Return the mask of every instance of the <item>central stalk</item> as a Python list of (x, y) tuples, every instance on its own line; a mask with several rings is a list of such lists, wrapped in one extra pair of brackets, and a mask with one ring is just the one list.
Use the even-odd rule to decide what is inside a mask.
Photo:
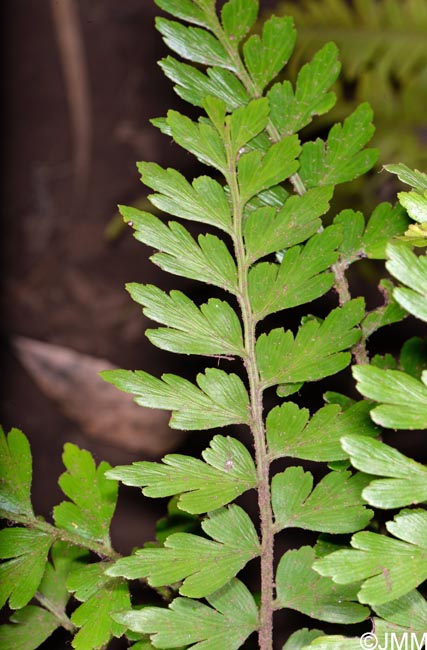
[[(243, 206), (240, 195), (237, 176), (237, 160), (233, 159), (229, 136), (226, 145), (228, 164), (227, 182), (230, 188), (233, 216), (233, 241), (238, 273), (239, 288), (238, 301), (242, 316), (245, 350), (244, 363), (248, 378), (251, 414), (250, 421), (254, 444), (257, 475), (258, 499), (260, 518), (261, 550), (260, 558), (261, 564), (261, 591), (259, 645), (260, 650), (272, 650), (273, 646), (272, 619), (273, 615), (274, 583), (273, 565), (274, 549), (273, 516), (271, 502), (269, 470), (269, 461), (267, 453), (263, 412), (263, 391), (259, 374), (255, 349), (256, 339), (255, 332), (257, 321), (251, 307), (248, 286), (248, 275), (249, 269), (242, 231)], [(226, 128), (226, 142), (228, 133)]]

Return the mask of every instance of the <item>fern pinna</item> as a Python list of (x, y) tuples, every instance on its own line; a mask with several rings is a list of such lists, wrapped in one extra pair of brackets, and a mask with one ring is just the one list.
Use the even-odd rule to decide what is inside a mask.
[[(326, 218), (335, 187), (367, 172), (376, 161), (376, 151), (364, 148), (373, 133), (371, 108), (364, 104), (330, 130), (326, 140), (301, 142), (297, 132), (333, 106), (336, 98), (330, 89), (339, 72), (336, 45), (326, 44), (300, 71), (295, 84), (275, 81), (293, 52), (296, 36), (291, 18), (269, 18), (260, 34), (249, 35), (258, 15), (258, 0), (229, 0), (217, 11), (215, 0), (156, 0), (159, 7), (182, 22), (160, 17), (156, 23), (167, 45), (190, 64), (169, 56), (160, 63), (181, 97), (201, 109), (198, 121), (173, 110), (154, 123), (213, 173), (189, 181), (178, 171), (147, 162), (139, 163), (143, 183), (154, 191), (149, 199), (158, 210), (180, 220), (170, 221), (126, 206), (120, 210), (140, 241), (156, 250), (151, 260), (169, 273), (213, 285), (221, 294), (198, 306), (179, 290), (167, 293), (152, 285), (129, 284), (129, 292), (159, 328), (146, 331), (151, 343), (170, 352), (211, 357), (213, 361), (192, 381), (170, 373), (158, 378), (141, 371), (107, 371), (103, 378), (135, 396), (140, 405), (172, 411), (170, 427), (196, 431), (236, 425), (249, 427), (253, 442), (250, 449), (227, 432), (215, 435), (199, 459), (171, 453), (158, 463), (140, 461), (125, 467), (95, 466), (90, 454), (68, 444), (64, 454), (66, 470), (59, 482), (68, 499), (54, 509), (54, 525), (37, 519), (30, 502), (31, 458), (26, 438), (17, 430), (2, 439), (1, 515), (19, 524), (0, 533), (3, 578), (0, 601), (19, 611), (0, 632), (0, 642), (12, 649), (20, 637), (22, 650), (31, 650), (61, 624), (71, 631), (76, 650), (105, 647), (113, 636), (126, 635), (135, 650), (190, 647), (199, 650), (236, 650), (242, 646), (273, 650), (273, 613), (290, 608), (319, 621), (342, 624), (369, 622), (370, 609), (356, 600), (360, 584), (334, 582), (327, 571), (316, 572), (312, 563), (338, 547), (334, 535), (346, 535), (366, 528), (373, 514), (362, 497), (370, 476), (352, 470), (340, 438), (356, 436), (368, 445), (380, 431), (368, 414), (373, 404), (329, 391), (326, 404), (313, 414), (302, 405), (304, 385), (338, 373), (351, 363), (352, 353), (359, 364), (367, 363), (366, 339), (375, 331), (405, 315), (390, 281), (383, 281), (384, 304), (366, 315), (363, 297), (351, 298), (345, 270), (362, 257), (385, 259), (387, 240), (403, 234), (408, 223), (404, 208), (382, 203), (374, 210), (366, 225), (364, 215), (349, 209)], [(112, 549), (108, 531), (117, 496), (117, 481), (140, 487), (147, 497), (172, 497), (171, 512), (187, 515), (185, 529), (158, 537), (158, 543), (122, 558)], [(291, 527), (325, 534), (315, 546), (305, 545), (276, 557), (274, 539)], [(308, 312), (292, 331), (286, 315), (330, 292), (338, 295), (338, 304), (323, 319)], [(164, 605), (131, 607), (128, 580), (144, 580), (165, 600)], [(252, 594), (241, 578), (241, 570), (254, 559), (260, 564), (259, 593)], [(285, 648), (301, 648), (323, 634), (319, 629), (303, 630), (292, 636)], [(248, 490), (258, 502), (259, 527), (235, 500)], [(329, 469), (317, 483), (299, 461), (329, 463)], [(209, 225), (209, 231), (194, 238), (181, 220)], [(69, 617), (68, 602), (70, 591), (81, 604)], [(284, 325), (269, 330), (267, 318), (276, 313)], [(235, 361), (235, 373), (222, 368), (222, 358)], [(289, 467), (279, 472), (277, 460), (285, 458)], [(41, 631), (36, 641), (32, 630), (36, 624)]]

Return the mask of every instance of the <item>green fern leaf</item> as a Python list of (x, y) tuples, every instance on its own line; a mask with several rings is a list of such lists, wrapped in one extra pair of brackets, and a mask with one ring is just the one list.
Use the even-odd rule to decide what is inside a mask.
[(211, 511), (225, 505), (247, 490), (255, 487), (257, 479), (253, 460), (245, 446), (236, 439), (217, 435), (213, 437), (209, 447), (201, 453), (205, 461), (177, 454), (170, 454), (164, 457), (161, 464), (144, 461), (135, 462), (132, 466), (116, 467), (108, 472), (106, 476), (120, 480), (127, 485), (142, 487), (144, 496), (153, 497), (163, 497), (179, 494), (178, 505), (184, 511), (195, 514)]
[[(268, 413), (266, 425), (266, 433), (269, 451), (273, 458), (286, 457), (325, 462), (344, 460), (349, 457), (341, 445), (341, 437), (351, 433), (356, 433), (362, 436), (378, 436), (378, 429), (374, 426), (369, 414), (372, 405), (366, 401), (359, 401), (345, 410), (341, 410), (340, 406), (333, 404), (326, 405), (322, 408), (309, 420), (309, 413), (307, 409), (301, 409), (294, 403), (288, 402), (276, 407)], [(323, 440), (319, 449), (319, 439)]]
[(357, 259), (363, 248), (362, 238), (365, 227), (365, 220), (363, 214), (350, 209), (346, 209), (338, 213), (334, 219), (334, 224), (342, 226), (343, 240), (339, 248), (342, 257), (348, 265)]
[(166, 76), (175, 83), (174, 90), (182, 99), (198, 107), (203, 107), (206, 96), (216, 96), (224, 102), (228, 111), (232, 111), (246, 104), (249, 100), (249, 96), (239, 79), (226, 69), (216, 68), (208, 68), (206, 73), (169, 56), (160, 61), (160, 65)]
[(321, 324), (317, 319), (308, 319), (301, 325), (295, 338), (290, 330), (285, 332), (282, 328), (273, 330), (268, 334), (264, 334), (259, 337), (256, 347), (258, 365), (263, 386), (266, 387), (282, 383), (292, 383), (318, 380), (326, 376), (337, 373), (348, 365), (351, 359), (350, 353), (342, 351), (357, 343), (360, 337), (360, 331), (354, 328), (360, 321), (364, 313), (364, 300), (360, 298), (348, 302), (341, 308), (334, 309)]
[(310, 123), (314, 115), (321, 115), (331, 109), (335, 103), (336, 99), (335, 93), (329, 91), (340, 71), (340, 64), (337, 59), (338, 49), (334, 43), (329, 43), (316, 53), (311, 62), (301, 68), (296, 83), (295, 94), (291, 82), (285, 81), (274, 85), (267, 94), (270, 104), (271, 113), (270, 117), (273, 124), (281, 136), (294, 134)]
[(395, 508), (427, 501), (427, 467), (407, 457), (397, 450), (377, 440), (362, 438), (357, 435), (347, 435), (342, 438), (342, 446), (349, 456), (352, 465), (361, 471), (375, 476), (388, 477), (383, 479), (372, 481), (363, 491), (363, 497), (371, 505), (384, 509)]
[(231, 580), (252, 559), (258, 556), (260, 551), (258, 536), (252, 523), (246, 512), (236, 505), (214, 511), (201, 524), (202, 528), (215, 542), (196, 535), (185, 533), (176, 533), (169, 536), (162, 548), (144, 549), (139, 550), (132, 556), (118, 560), (114, 565), (107, 570), (108, 575), (125, 577), (131, 579), (147, 577), (149, 584), (156, 587), (172, 584), (183, 580), (178, 593), (193, 598), (202, 598), (218, 590)]
[(366, 531), (357, 533), (351, 539), (352, 549), (339, 550), (316, 561), (313, 568), (324, 576), (331, 576), (337, 584), (347, 584), (363, 581), (358, 597), (360, 602), (375, 605), (381, 605), (405, 595), (424, 581), (427, 577), (427, 513), (422, 510), (402, 510), (393, 520), (386, 523), (387, 530), (398, 539)]
[(208, 27), (208, 25), (203, 8), (199, 8), (192, 0), (155, 0), (155, 4), (165, 11), (176, 17), (191, 23), (204, 27)]
[(60, 627), (66, 617), (65, 608), (70, 596), (66, 586), (66, 580), (70, 571), (74, 568), (78, 560), (81, 560), (86, 553), (81, 549), (62, 542), (56, 542), (51, 549), (52, 563), (46, 563), (43, 577), (37, 589), (36, 596), (39, 601), (43, 603), (44, 608), (33, 605), (28, 605), (15, 613), (10, 618), (10, 624), (0, 626), (0, 647), (4, 650), (36, 650), (56, 629)]
[(151, 260), (163, 269), (170, 273), (216, 285), (233, 293), (238, 293), (238, 285), (236, 265), (227, 247), (223, 241), (212, 235), (200, 235), (197, 243), (186, 229), (180, 224), (176, 222), (170, 222), (167, 226), (159, 219), (148, 213), (132, 208), (120, 206), (120, 211), (127, 222), (135, 228), (135, 238), (147, 245), (152, 246), (163, 252), (152, 255)]
[[(69, 593), (66, 587), (66, 580), (70, 572), (86, 554), (82, 549), (59, 541), (53, 544), (51, 548), (51, 563), (46, 561), (44, 551), (35, 558), (34, 553), (35, 549), (31, 549), (29, 558), (25, 559), (23, 564), (20, 568), (26, 571), (24, 581), (21, 574), (18, 583), (24, 583), (34, 578), (34, 584), (39, 579), (40, 571), (45, 571), (39, 584), (35, 595), (39, 602), (43, 604), (43, 608), (32, 605), (28, 605), (10, 617), (10, 624), (0, 626), (0, 647), (5, 650), (36, 650), (67, 618), (65, 609), (70, 597)], [(25, 565), (27, 559), (31, 564), (29, 569)], [(36, 539), (36, 548), (38, 543)]]
[(104, 474), (110, 467), (109, 463), (103, 462), (96, 468), (92, 455), (68, 442), (64, 447), (63, 461), (67, 471), (60, 476), (59, 483), (62, 490), (71, 500), (62, 503), (54, 508), (54, 518), (57, 526), (78, 534), (87, 539), (102, 543), (108, 548), (110, 547), (109, 528), (116, 504), (118, 491), (118, 483), (105, 479)]
[(32, 460), (30, 446), (26, 437), (19, 429), (12, 429), (9, 433), (7, 437), (0, 426), (0, 510), (4, 510), (5, 516), (15, 514), (23, 514), (32, 517), (34, 516), (31, 500)]
[(308, 188), (320, 185), (329, 185), (347, 182), (367, 172), (375, 164), (377, 157), (377, 151), (373, 149), (362, 149), (372, 136), (374, 131), (372, 123), (372, 110), (367, 103), (360, 105), (350, 116), (346, 118), (343, 124), (335, 124), (330, 131), (326, 144), (320, 138), (313, 142), (308, 142), (303, 145), (300, 160), (300, 167), (299, 174), (304, 184)]
[(312, 641), (320, 636), (323, 636), (323, 632), (320, 630), (303, 628), (291, 634), (284, 646), (283, 645), (282, 650), (301, 650), (310, 644)]
[(312, 301), (327, 292), (333, 284), (334, 279), (332, 274), (326, 270), (335, 262), (338, 256), (336, 249), (342, 238), (340, 227), (333, 226), (325, 229), (322, 233), (315, 235), (302, 247), (297, 246), (287, 250), (280, 265), (264, 262), (258, 264), (252, 267), (249, 273), (249, 292), (251, 303), (256, 319), (260, 320), (269, 314)]
[(393, 237), (401, 235), (407, 226), (408, 218), (401, 206), (397, 205), (393, 207), (388, 202), (383, 202), (374, 209), (365, 228), (365, 220), (362, 213), (347, 209), (340, 212), (334, 219), (334, 224), (341, 225), (343, 232), (343, 242), (339, 248), (342, 258), (347, 266), (363, 256), (373, 259), (386, 259), (386, 246)]
[(396, 288), (393, 294), (397, 302), (410, 313), (421, 320), (427, 322), (427, 255), (417, 257), (408, 247), (403, 244), (389, 244), (387, 247), (388, 260), (386, 266), (389, 271), (392, 275), (406, 286)]
[(379, 619), (375, 619), (376, 624), (375, 629), (379, 632), (378, 636), (381, 638), (384, 632), (396, 632), (401, 631), (397, 628), (403, 628), (407, 635), (409, 633), (417, 636), (419, 641), (425, 634), (425, 628), (427, 617), (427, 601), (417, 590), (413, 590), (400, 598), (382, 605), (375, 606), (374, 609), (377, 614), (382, 617), (383, 621)]
[(185, 219), (207, 223), (222, 229), (226, 232), (231, 233), (231, 220), (230, 209), (226, 195), (221, 185), (211, 177), (203, 176), (195, 179), (191, 185), (184, 176), (174, 169), (163, 169), (155, 163), (138, 163), (138, 169), (145, 185), (159, 193), (149, 196), (151, 203), (161, 211)]
[(67, 581), (68, 590), (75, 592), (75, 597), (83, 603), (72, 613), (71, 620), (80, 629), (74, 637), (72, 644), (76, 650), (86, 650), (90, 648), (94, 650), (103, 648), (113, 636), (121, 636), (126, 630), (125, 626), (113, 620), (112, 613), (130, 608), (130, 598), (127, 584), (121, 579), (114, 579), (104, 574), (106, 567), (104, 563), (96, 563), (75, 569), (70, 575)]
[(167, 374), (158, 379), (142, 371), (130, 371), (120, 370), (104, 371), (101, 376), (107, 381), (116, 385), (119, 389), (136, 395), (135, 401), (142, 406), (172, 410), (173, 414), (170, 423), (171, 428), (194, 429), (204, 429), (233, 424), (248, 423), (249, 413), (249, 400), (247, 392), (240, 378), (234, 374), (228, 374), (221, 370), (209, 367), (204, 373), (197, 376), (197, 381), (199, 388), (187, 380), (175, 375)]
[[(250, 199), (261, 192), (281, 183), (297, 171), (298, 167), (298, 162), (296, 158), (300, 151), (300, 144), (297, 136), (289, 136), (270, 146), (264, 156), (260, 151), (252, 151), (241, 156), (238, 163), (238, 175), (240, 195), (242, 204), (246, 204)], [(277, 164), (277, 159), (281, 159), (281, 165)]]
[(70, 598), (70, 594), (66, 586), (68, 576), (75, 568), (80, 567), (82, 562), (87, 562), (90, 557), (89, 553), (83, 549), (61, 541), (56, 541), (51, 548), (50, 555), (51, 561), (46, 564), (44, 575), (37, 591), (42, 597), (44, 604), (49, 606), (58, 613), (65, 613), (65, 608)]
[(138, 632), (150, 634), (156, 648), (170, 648), (183, 645), (188, 646), (188, 650), (225, 650), (239, 650), (249, 635), (258, 628), (258, 612), (254, 599), (243, 583), (235, 579), (226, 586), (206, 598), (210, 606), (187, 598), (177, 597), (168, 608), (150, 607), (115, 615), (115, 619)]
[(232, 41), (239, 42), (249, 31), (255, 22), (258, 14), (258, 0), (228, 0), (221, 9), (221, 18), (223, 27), (226, 35)]
[(223, 47), (215, 37), (207, 31), (198, 27), (186, 27), (180, 23), (163, 18), (156, 18), (156, 27), (161, 34), (167, 46), (185, 59), (211, 66), (219, 66), (229, 69), (234, 72), (237, 72), (234, 62)]
[(360, 650), (361, 642), (361, 638), (357, 637), (345, 637), (341, 635), (323, 635), (316, 638), (305, 648), (315, 650)]
[(385, 427), (403, 429), (427, 429), (427, 372), (422, 375), (423, 382), (398, 370), (385, 370), (371, 366), (355, 366), (352, 371), (357, 382), (357, 388), (363, 395), (382, 403), (371, 411), (371, 416), (376, 423)]
[(178, 291), (172, 291), (169, 296), (153, 285), (142, 285), (134, 283), (126, 285), (128, 290), (134, 300), (143, 306), (143, 311), (146, 316), (169, 327), (155, 330), (147, 330), (146, 334), (152, 343), (163, 349), (175, 352), (190, 354), (219, 355), (233, 355), (244, 357), (245, 353), (240, 322), (235, 312), (226, 302), (216, 299), (211, 299), (199, 308), (184, 294)]
[(362, 490), (370, 480), (360, 474), (352, 476), (350, 472), (330, 472), (313, 488), (313, 475), (309, 472), (305, 472), (302, 467), (290, 467), (284, 472), (275, 475), (272, 480), (272, 502), (275, 519), (276, 530), (293, 527), (339, 534), (352, 532), (364, 528), (373, 516), (373, 512), (364, 507), (361, 495)]
[(284, 205), (278, 212), (272, 207), (261, 207), (251, 212), (246, 219), (244, 226), (244, 233), (247, 257), (251, 263), (271, 253), (291, 247), (304, 241), (316, 233), (321, 224), (319, 217), (327, 212), (333, 191), (333, 187), (322, 187), (309, 190), (301, 196), (292, 196), (287, 199)]
[(0, 647), (4, 650), (35, 650), (40, 647), (51, 635), (60, 626), (60, 622), (55, 615), (43, 608), (33, 605), (29, 605), (13, 613), (10, 619), (10, 623), (0, 626)]
[(296, 33), (294, 28), (293, 21), (290, 17), (278, 18), (274, 16), (265, 22), (263, 27), (262, 36), (256, 35), (252, 35), (245, 43), (243, 47), (244, 60), (258, 93), (261, 93), (271, 80), (280, 72), (287, 62), (294, 48), (296, 39)]
[(25, 606), (32, 599), (40, 584), (46, 567), (48, 552), (54, 540), (51, 536), (36, 530), (14, 527), (16, 528), (7, 528), (0, 531), (0, 559), (7, 560), (0, 565), (0, 607), (3, 607), (7, 600), (11, 609), (19, 609)]
[(193, 154), (199, 161), (209, 166), (213, 167), (223, 174), (225, 174), (227, 169), (226, 155), (224, 145), (222, 140), (216, 129), (210, 124), (205, 122), (195, 123), (189, 118), (181, 114), (176, 111), (170, 110), (167, 115), (167, 123), (170, 129), (171, 134), (176, 143)]
[(417, 170), (412, 170), (407, 165), (401, 164), (390, 165), (386, 165), (385, 168), (388, 172), (396, 174), (402, 182), (411, 186), (419, 194), (423, 195), (427, 188), (427, 175), (424, 173)]
[(279, 563), (276, 574), (277, 608), (288, 608), (296, 610), (319, 620), (346, 624), (359, 622), (369, 617), (369, 610), (356, 602), (357, 587), (353, 585), (335, 586), (330, 579), (321, 577), (313, 570), (312, 566), (315, 559), (314, 549), (308, 546), (304, 546), (297, 550), (289, 551), (283, 555)]
[(392, 206), (386, 202), (378, 205), (374, 210), (368, 222), (363, 238), (363, 250), (367, 257), (374, 259), (386, 259), (386, 247), (391, 238), (404, 232), (408, 222), (407, 215), (400, 205)]
[[(131, 646), (132, 650), (155, 650), (154, 646), (149, 642), (149, 641), (145, 640), (144, 641), (140, 641), (136, 643)], [(130, 637), (127, 634), (128, 638)]]
[[(254, 138), (265, 130), (269, 115), (269, 106), (267, 98), (261, 98), (252, 101), (236, 110), (226, 119), (226, 123), (230, 125), (230, 140), (232, 156), (237, 157), (240, 150)], [(224, 133), (224, 120), (216, 126), (218, 131)], [(208, 109), (209, 98), (208, 97), (204, 105), (208, 115), (212, 118)], [(223, 107), (225, 113), (225, 105), (221, 102)], [(221, 101), (219, 100), (211, 100), (212, 101)]]

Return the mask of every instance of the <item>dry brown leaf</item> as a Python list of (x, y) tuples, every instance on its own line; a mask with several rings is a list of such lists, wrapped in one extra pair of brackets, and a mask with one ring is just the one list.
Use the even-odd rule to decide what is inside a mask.
[(64, 414), (79, 425), (83, 433), (106, 444), (133, 452), (139, 452), (154, 456), (159, 456), (176, 449), (185, 434), (168, 428), (169, 413), (161, 410), (141, 407), (134, 403), (132, 396), (120, 391), (100, 378), (98, 373), (104, 370), (117, 368), (106, 360), (79, 353), (68, 348), (17, 336), (14, 340), (14, 346), (23, 365), (43, 392), (58, 404)]

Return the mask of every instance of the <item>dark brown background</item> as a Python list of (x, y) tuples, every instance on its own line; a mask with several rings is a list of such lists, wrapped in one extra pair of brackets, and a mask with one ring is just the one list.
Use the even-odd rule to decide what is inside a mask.
[[(78, 3), (90, 88), (91, 116), (93, 131), (90, 166), (86, 180), (86, 191), (77, 200), (73, 163), (74, 139), (61, 62), (48, 0), (12, 0), (3, 4), (5, 38), (4, 75), (3, 254), (3, 329), (5, 346), (2, 420), (5, 427), (17, 426), (23, 429), (32, 441), (35, 465), (34, 502), (44, 516), (60, 496), (56, 485), (63, 443), (68, 440), (91, 449), (97, 457), (115, 463), (128, 462), (132, 458), (118, 448), (106, 448), (87, 440), (74, 424), (62, 417), (57, 407), (39, 391), (12, 353), (11, 337), (18, 334), (53, 343), (108, 360), (122, 367), (154, 367), (163, 355), (144, 342), (145, 321), (138, 307), (133, 305), (124, 288), (125, 281), (155, 281), (161, 272), (147, 262), (147, 251), (132, 238), (128, 230), (110, 242), (104, 231), (115, 215), (117, 203), (132, 203), (145, 195), (135, 165), (135, 160), (154, 160), (162, 164), (174, 163), (179, 155), (147, 120), (165, 113), (166, 108), (177, 101), (155, 62), (166, 52), (153, 26), (156, 9), (153, 2), (94, 0)], [(121, 529), (119, 539), (129, 536)], [(144, 537), (153, 534), (147, 527)]]

